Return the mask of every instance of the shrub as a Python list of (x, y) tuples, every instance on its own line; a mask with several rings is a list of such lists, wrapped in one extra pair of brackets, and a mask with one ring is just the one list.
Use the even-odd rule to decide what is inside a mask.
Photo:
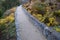
[(20, 2), (17, 0), (0, 0), (0, 18), (2, 16), (5, 11), (13, 7), (20, 5)]
[(54, 13), (55, 16), (59, 16), (60, 18), (60, 10), (56, 10)]

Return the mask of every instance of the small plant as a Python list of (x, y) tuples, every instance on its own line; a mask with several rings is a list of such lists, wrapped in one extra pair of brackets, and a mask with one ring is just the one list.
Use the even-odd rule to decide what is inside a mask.
[(37, 3), (36, 1), (32, 6), (32, 8), (38, 11), (45, 10), (45, 4), (41, 4), (40, 2)]
[(55, 26), (54, 29), (55, 30), (58, 32), (60, 32), (60, 26)]
[(55, 16), (59, 16), (60, 18), (60, 10), (56, 10), (54, 13)]

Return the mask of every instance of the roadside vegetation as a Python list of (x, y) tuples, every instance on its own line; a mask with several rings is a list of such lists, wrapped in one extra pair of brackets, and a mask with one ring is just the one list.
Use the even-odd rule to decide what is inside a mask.
[(16, 40), (16, 32), (14, 20), (14, 14), (17, 6), (20, 5), (19, 1), (17, 0), (0, 0), (0, 40)]
[[(23, 5), (24, 8), (26, 8), (26, 10), (31, 13), (32, 16), (33, 16), (41, 22), (45, 24), (49, 27), (52, 27), (53, 29), (56, 30), (57, 32), (60, 32), (60, 21), (59, 20), (60, 20), (60, 9), (58, 9), (58, 5), (60, 5), (60, 4), (58, 4), (60, 2), (59, 0), (56, 0), (55, 3), (53, 1), (52, 2), (51, 1), (49, 3), (45, 2), (45, 0), (42, 0), (40, 1), (40, 0), (37, 0), (33, 2), (33, 0), (31, 1), (31, 3), (27, 3), (27, 4)], [(30, 4), (32, 4), (30, 5)], [(32, 2), (33, 2), (33, 3)], [(60, 8), (60, 7), (59, 8)]]

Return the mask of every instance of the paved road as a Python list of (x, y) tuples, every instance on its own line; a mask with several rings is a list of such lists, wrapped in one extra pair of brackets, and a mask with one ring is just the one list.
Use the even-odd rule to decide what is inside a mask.
[(30, 20), (29, 22), (29, 17), (27, 16), (23, 10), (25, 9), (22, 9), (22, 5), (21, 5), (17, 7), (15, 14), (15, 21), (17, 34), (17, 40), (46, 40), (46, 39), (42, 34), (37, 28), (35, 25), (34, 26)]

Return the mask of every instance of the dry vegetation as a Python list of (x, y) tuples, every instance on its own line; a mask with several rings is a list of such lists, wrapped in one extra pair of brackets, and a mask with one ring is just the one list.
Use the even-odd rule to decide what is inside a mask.
[[(60, 20), (60, 8), (59, 10), (57, 10), (57, 6), (56, 3), (47, 3), (43, 1), (45, 0), (40, 1), (38, 0), (34, 1), (32, 0), (30, 4), (28, 1), (28, 3), (23, 5), (24, 9), (25, 7), (27, 11), (31, 13), (32, 17), (33, 16), (41, 22), (45, 23), (48, 27), (51, 27), (55, 29), (55, 30), (60, 32), (60, 21), (57, 21)], [(59, 19), (57, 20), (58, 17)]]

